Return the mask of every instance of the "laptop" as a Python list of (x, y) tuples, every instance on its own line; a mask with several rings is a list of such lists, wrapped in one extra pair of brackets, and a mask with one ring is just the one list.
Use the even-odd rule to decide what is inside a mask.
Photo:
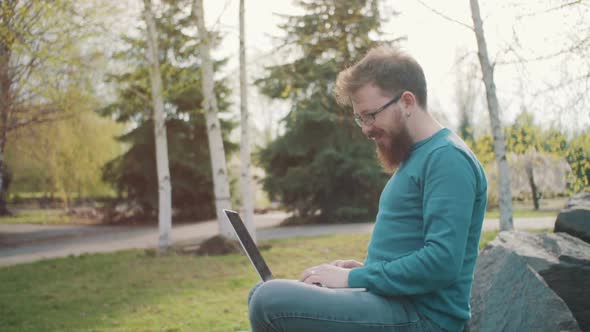
[[(257, 247), (238, 213), (234, 211), (223, 209), (224, 212), (228, 220), (232, 226), (244, 250), (263, 282), (264, 282), (274, 279), (271, 272)], [(345, 291), (366, 291), (366, 288), (330, 288), (334, 290)], [(324, 287), (321, 284), (316, 286)]]

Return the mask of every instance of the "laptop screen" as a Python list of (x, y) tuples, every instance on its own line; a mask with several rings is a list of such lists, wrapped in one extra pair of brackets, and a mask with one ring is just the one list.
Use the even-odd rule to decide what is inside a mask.
[(239, 239), (239, 240), (247, 255), (263, 281), (267, 281), (272, 279), (272, 275), (267, 265), (261, 255), (253, 240), (238, 213), (234, 211), (224, 209), (223, 211), (230, 222)]

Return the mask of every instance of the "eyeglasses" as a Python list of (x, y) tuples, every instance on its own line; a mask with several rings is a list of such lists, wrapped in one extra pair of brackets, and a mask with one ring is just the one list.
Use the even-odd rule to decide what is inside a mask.
[(382, 106), (376, 110), (365, 114), (361, 115), (353, 111), (354, 113), (354, 120), (356, 124), (360, 127), (364, 126), (362, 125), (368, 126), (372, 125), (376, 119), (376, 115), (383, 111), (393, 104), (400, 100), (401, 97), (405, 91), (402, 92)]

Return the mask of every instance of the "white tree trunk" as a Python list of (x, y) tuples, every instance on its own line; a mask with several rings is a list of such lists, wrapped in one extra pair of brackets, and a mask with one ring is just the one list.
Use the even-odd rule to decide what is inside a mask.
[(245, 0), (240, 0), (240, 11), (239, 15), (240, 29), (240, 81), (241, 125), (241, 139), (240, 143), (241, 155), (241, 185), (243, 214), (245, 219), (246, 226), (254, 240), (256, 239), (255, 223), (254, 222), (254, 196), (251, 178), (251, 158), (249, 132), (249, 117), (247, 103), (247, 80), (246, 63), (245, 40)]
[(159, 216), (159, 239), (158, 243), (160, 250), (166, 250), (171, 244), (170, 236), (171, 228), (171, 181), (170, 177), (164, 109), (164, 105), (162, 89), (162, 82), (158, 57), (159, 52), (157, 41), (157, 34), (151, 6), (151, 0), (144, 0), (144, 4), (145, 8), (144, 13), (147, 29), (147, 38), (149, 50), (151, 91), (152, 98), (156, 153), (158, 184)]
[(512, 207), (512, 196), (510, 186), (510, 171), (506, 156), (506, 146), (499, 114), (499, 107), (493, 75), (493, 68), (490, 62), (481, 18), (478, 0), (470, 0), (471, 9), (478, 49), (478, 55), (482, 71), (483, 79), (486, 90), (486, 95), (492, 133), (494, 140), (494, 150), (498, 167), (500, 222), (500, 231), (513, 230)]
[(202, 61), (202, 92), (204, 96), (204, 104), (206, 116), (206, 121), (210, 153), (216, 208), (216, 213), (218, 221), (220, 235), (229, 238), (235, 238), (234, 233), (222, 210), (231, 208), (230, 192), (226, 162), (220, 124), (217, 114), (218, 112), (217, 100), (214, 91), (214, 77), (213, 64), (210, 54), (210, 48), (211, 42), (209, 34), (205, 27), (204, 17), (203, 0), (193, 0), (193, 14), (197, 24), (198, 30), (200, 36), (199, 45), (200, 56)]

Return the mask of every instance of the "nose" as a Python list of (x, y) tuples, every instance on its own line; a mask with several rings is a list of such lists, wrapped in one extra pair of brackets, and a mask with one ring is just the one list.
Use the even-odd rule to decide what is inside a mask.
[(363, 134), (369, 138), (370, 138), (370, 134), (372, 130), (371, 130), (373, 127), (372, 123), (371, 125), (369, 125), (363, 123), (362, 127), (361, 125), (361, 129), (363, 133)]

